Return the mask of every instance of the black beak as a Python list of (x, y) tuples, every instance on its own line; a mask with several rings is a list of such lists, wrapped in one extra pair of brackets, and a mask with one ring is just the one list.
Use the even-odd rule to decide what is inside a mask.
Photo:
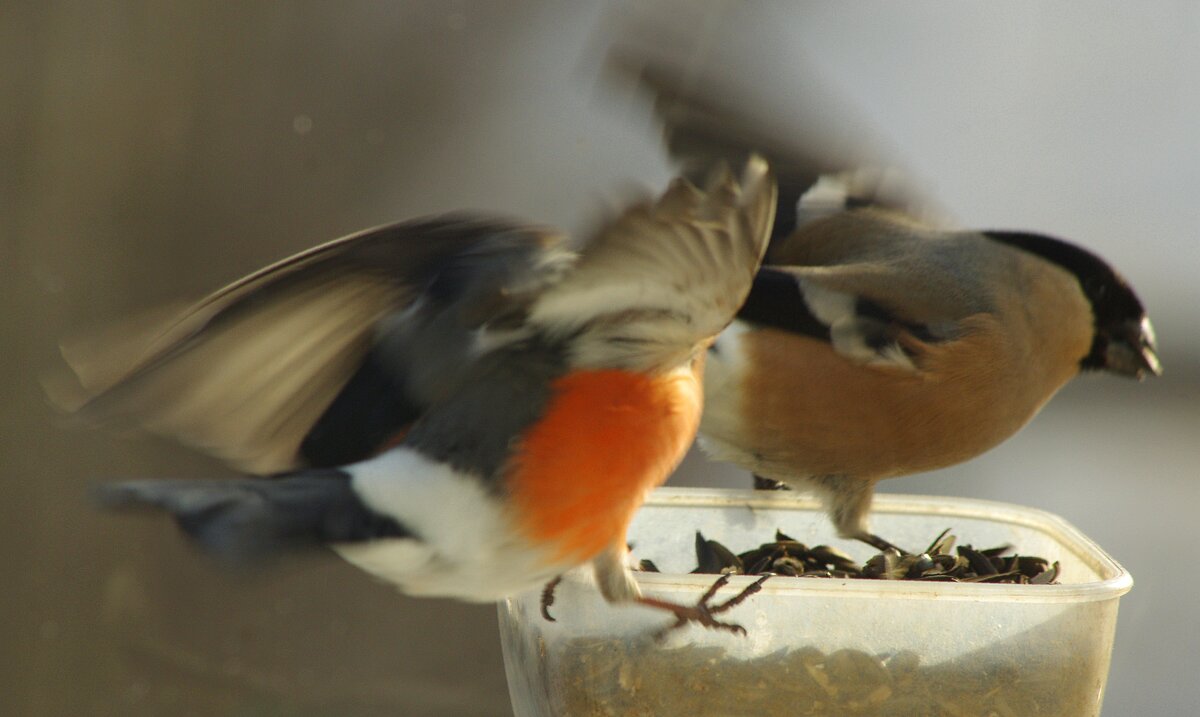
[(1144, 318), (1138, 323), (1130, 322), (1122, 326), (1110, 339), (1105, 352), (1105, 368), (1115, 373), (1140, 379), (1148, 375), (1159, 376), (1162, 372), (1162, 367), (1156, 351), (1155, 338), (1153, 328), (1148, 318)]

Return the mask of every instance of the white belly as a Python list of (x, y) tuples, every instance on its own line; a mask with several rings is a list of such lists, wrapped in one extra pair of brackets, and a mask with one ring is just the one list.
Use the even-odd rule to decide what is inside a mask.
[(569, 567), (548, 562), (544, 552), (528, 543), (513, 529), (499, 497), (489, 491), (483, 480), (434, 461), (409, 448), (401, 447), (348, 468), (354, 489), (370, 509), (393, 518), (416, 537), (336, 544), (333, 548), (347, 561), (412, 595), (449, 597), (470, 601), (492, 601), (538, 587)]

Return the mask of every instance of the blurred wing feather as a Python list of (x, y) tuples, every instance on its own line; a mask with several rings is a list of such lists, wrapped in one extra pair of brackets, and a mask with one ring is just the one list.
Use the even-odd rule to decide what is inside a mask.
[[(772, 241), (788, 236), (796, 227), (828, 212), (863, 206), (882, 207), (939, 223), (948, 221), (948, 214), (920, 193), (904, 175), (890, 168), (894, 164), (875, 132), (843, 98), (823, 85), (816, 76), (798, 67), (791, 79), (795, 97), (803, 99), (804, 105), (781, 104), (778, 95), (766, 96), (746, 89), (754, 86), (749, 76), (739, 82), (728, 74), (731, 68), (717, 61), (705, 70), (685, 61), (690, 55), (658, 46), (653, 52), (624, 51), (609, 58), (609, 73), (612, 79), (630, 81), (653, 99), (656, 114), (663, 123), (668, 152), (682, 164), (688, 177), (720, 160), (735, 166), (754, 153), (766, 157), (777, 179), (779, 201)], [(823, 107), (819, 118), (806, 108)], [(839, 188), (835, 197), (828, 187), (833, 183)]]
[(529, 320), (563, 333), (584, 329), (577, 349), (580, 353), (626, 351), (625, 365), (641, 368), (667, 363), (723, 330), (744, 300), (766, 247), (775, 208), (776, 188), (767, 163), (757, 156), (749, 161), (739, 181), (726, 170), (716, 173), (703, 190), (682, 179), (675, 181), (656, 203), (634, 206), (617, 218), (587, 246), (573, 273), (534, 305)]
[(410, 305), (446, 258), (513, 224), (462, 217), (446, 217), (386, 226), (335, 240), (267, 267), (211, 295), (157, 331), (146, 330), (144, 320), (130, 332), (111, 331), (100, 339), (64, 345), (63, 355), (80, 384), (73, 390), (51, 390), (52, 397), (63, 407), (94, 419), (125, 418), (215, 455), (241, 470), (261, 474), (298, 468), (298, 448), (304, 437), (355, 371), (376, 340), (380, 320)]

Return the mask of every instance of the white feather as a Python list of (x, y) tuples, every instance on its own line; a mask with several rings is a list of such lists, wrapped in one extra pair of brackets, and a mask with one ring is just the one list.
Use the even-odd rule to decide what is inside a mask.
[(738, 398), (742, 395), (741, 385), (750, 366), (744, 349), (743, 336), (755, 329), (741, 321), (734, 321), (716, 339), (706, 358), (704, 373), (704, 389), (705, 399), (698, 442), (706, 454), (716, 459), (751, 466), (755, 461), (754, 456), (738, 446), (751, 444), (739, 434), (743, 427), (742, 409)]
[(893, 343), (878, 349), (867, 341), (865, 327), (856, 311), (858, 297), (852, 294), (831, 290), (819, 285), (814, 281), (797, 278), (807, 305), (814, 316), (829, 327), (831, 342), (837, 353), (859, 363), (872, 365), (897, 367), (914, 371), (918, 369), (900, 345)]
[(375, 458), (349, 467), (354, 489), (369, 508), (394, 519), (418, 537), (340, 544), (334, 547), (344, 559), (413, 595), (450, 597), (471, 601), (490, 601), (538, 587), (562, 571), (565, 566), (550, 564), (544, 551), (534, 547), (515, 532), (497, 497), (490, 492), (479, 477), (456, 470), (405, 447), (400, 447)]

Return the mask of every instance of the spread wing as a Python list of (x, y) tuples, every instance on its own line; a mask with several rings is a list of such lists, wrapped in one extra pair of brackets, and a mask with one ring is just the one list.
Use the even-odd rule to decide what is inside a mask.
[(775, 182), (764, 160), (752, 157), (739, 180), (724, 170), (717, 171), (703, 189), (679, 179), (655, 202), (633, 206), (612, 222), (587, 246), (574, 271), (533, 306), (529, 321), (554, 333), (576, 336), (571, 346), (578, 363), (648, 370), (678, 365), (702, 343), (714, 337), (728, 324), (743, 301), (763, 255), (770, 232), (776, 199)]
[[(126, 419), (210, 453), (249, 473), (272, 473), (296, 468), (303, 462), (297, 450), (310, 430), (380, 342), (403, 327), (404, 311), (423, 297), (438, 301), (441, 294), (453, 293), (457, 318), (478, 323), (505, 309), (506, 283), (519, 273), (496, 257), (518, 257), (520, 266), (536, 270), (543, 254), (559, 244), (559, 235), (494, 219), (449, 216), (384, 226), (335, 240), (274, 264), (219, 291), (159, 327), (110, 331), (102, 340), (63, 345), (63, 354), (78, 383), (53, 378), (51, 396), (65, 408), (95, 419)], [(487, 275), (478, 265), (494, 267), (492, 281), (474, 281), (468, 293), (455, 286), (464, 271)]]
[[(736, 165), (754, 153), (765, 157), (778, 181), (778, 203), (771, 246), (807, 222), (834, 211), (865, 206), (883, 207), (927, 219), (944, 219), (946, 215), (917, 193), (899, 172), (884, 168), (891, 163), (881, 145), (848, 104), (799, 68), (795, 68), (796, 102), (826, 108), (818, 122), (811, 111), (748, 91), (755, 86), (748, 77), (741, 89), (719, 67), (708, 71), (667, 60), (660, 49), (654, 57), (624, 53), (610, 58), (610, 75), (632, 82), (653, 99), (656, 113), (663, 124), (668, 151), (682, 164), (688, 177), (720, 160)], [(774, 248), (768, 260), (774, 264)]]

